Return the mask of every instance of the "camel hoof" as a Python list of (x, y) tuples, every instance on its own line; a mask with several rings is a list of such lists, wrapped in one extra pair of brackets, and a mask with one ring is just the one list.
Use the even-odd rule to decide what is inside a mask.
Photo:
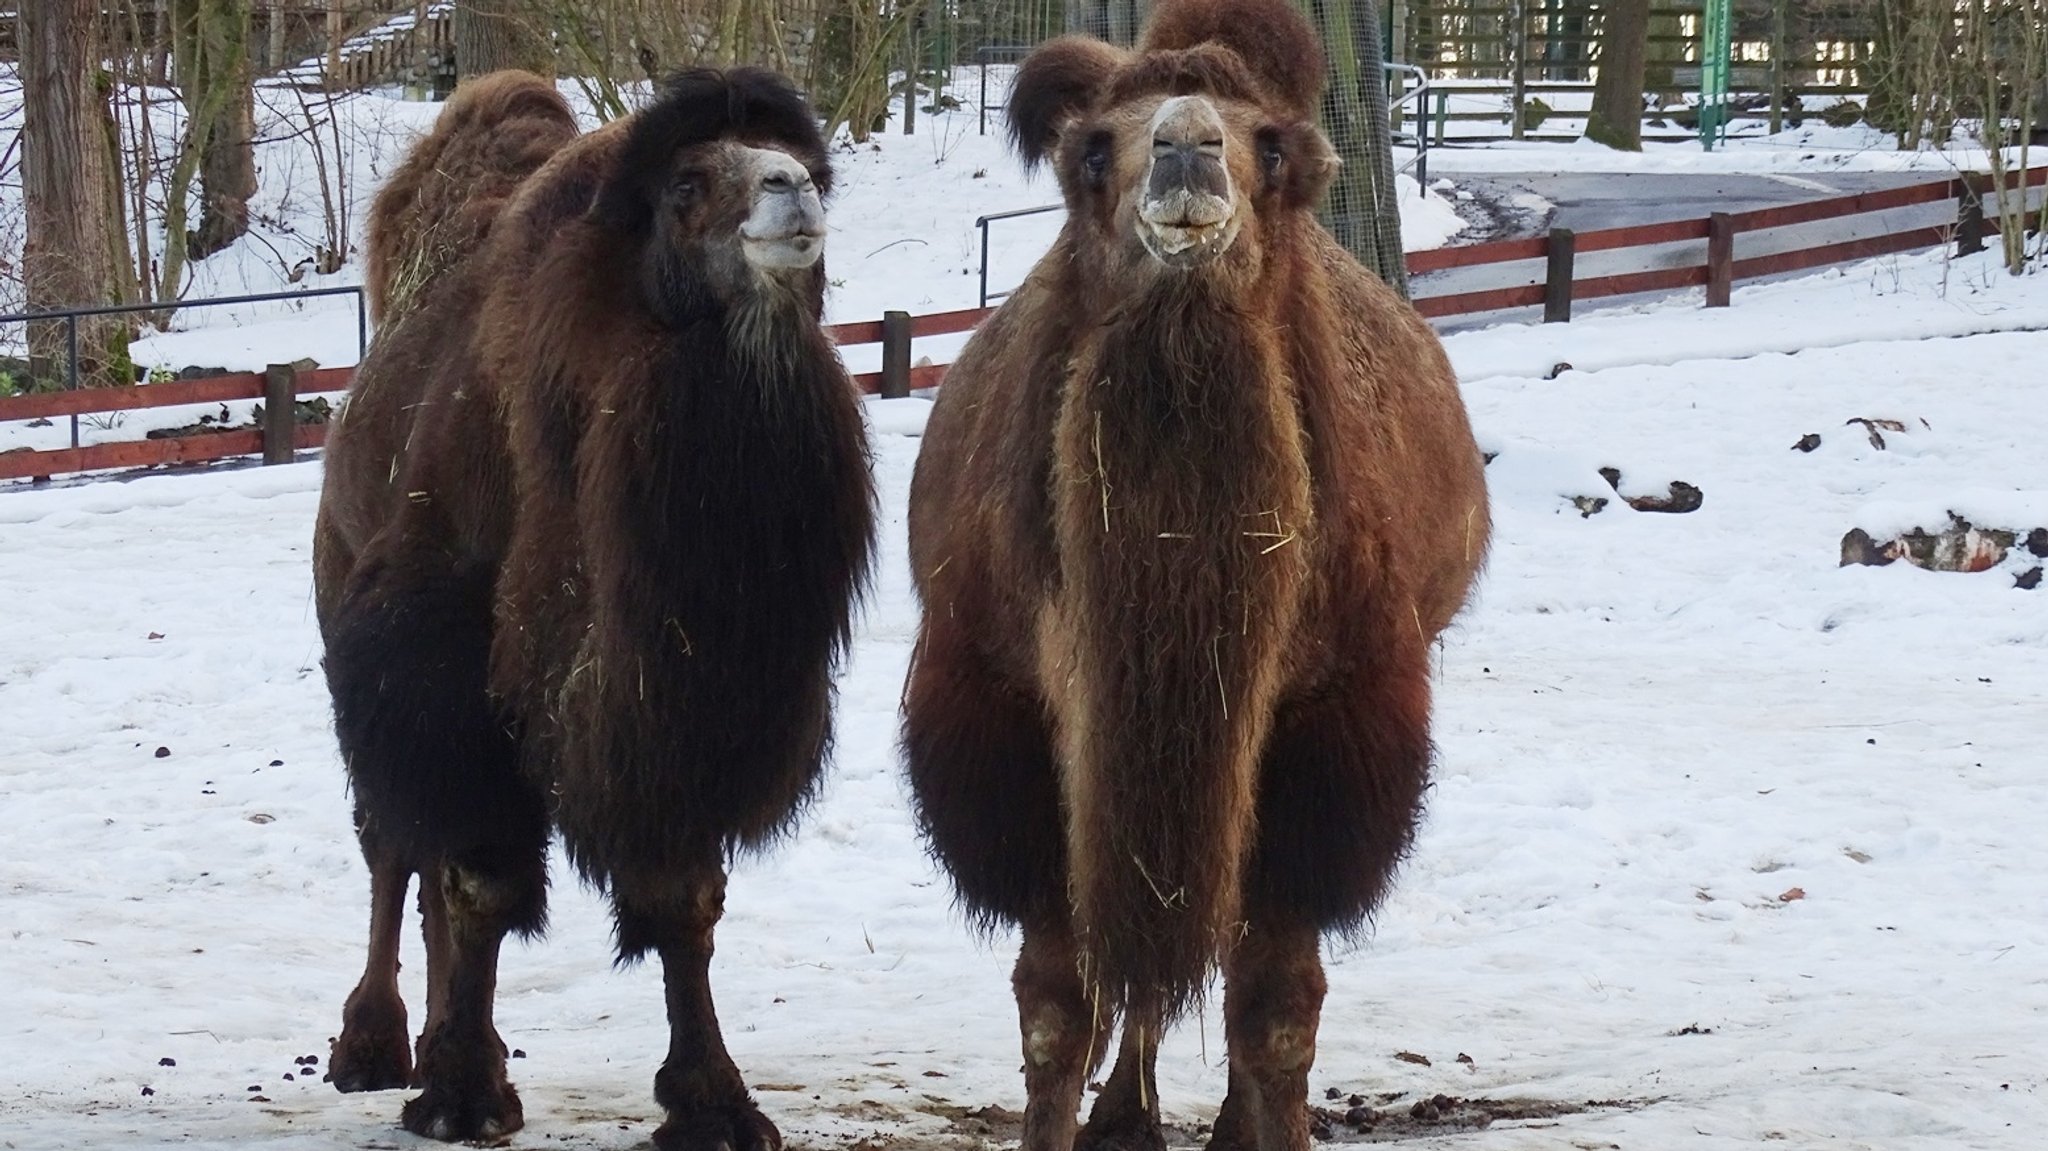
[(1161, 1126), (1153, 1117), (1141, 1113), (1107, 1118), (1093, 1114), (1075, 1139), (1075, 1151), (1166, 1151), (1166, 1144)]
[(523, 1110), (517, 1095), (509, 1084), (502, 1083), (467, 1092), (440, 1088), (430, 1081), (421, 1095), (407, 1102), (402, 1109), (401, 1124), (408, 1132), (444, 1142), (493, 1141), (517, 1131), (523, 1126)]
[(778, 1129), (748, 1101), (735, 1105), (712, 1106), (686, 1111), (672, 1111), (652, 1138), (656, 1151), (781, 1151), (782, 1142)]
[(401, 1024), (395, 1034), (387, 1029), (346, 1027), (330, 1048), (328, 1077), (338, 1092), (349, 1093), (397, 1089), (412, 1085), (412, 1062), (410, 1045)]

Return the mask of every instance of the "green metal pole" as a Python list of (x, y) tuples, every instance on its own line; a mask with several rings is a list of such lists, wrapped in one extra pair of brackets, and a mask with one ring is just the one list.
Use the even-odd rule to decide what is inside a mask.
[(1705, 0), (1704, 22), (1701, 55), (1698, 131), (1703, 148), (1711, 152), (1716, 140), (1724, 138), (1728, 112), (1730, 54), (1731, 0)]

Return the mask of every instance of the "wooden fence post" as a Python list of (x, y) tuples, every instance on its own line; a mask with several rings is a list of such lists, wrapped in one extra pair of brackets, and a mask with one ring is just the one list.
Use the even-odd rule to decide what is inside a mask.
[(1569, 322), (1571, 318), (1575, 255), (1575, 234), (1570, 228), (1551, 228), (1548, 238), (1547, 253), (1547, 269), (1544, 302), (1544, 323)]
[(288, 364), (271, 364), (264, 369), (263, 465), (294, 463), (296, 369)]
[(885, 311), (882, 322), (883, 334), (883, 361), (880, 394), (883, 398), (904, 398), (908, 396), (911, 364), (911, 346), (912, 316), (904, 310)]
[(1976, 173), (1966, 173), (1959, 179), (1958, 208), (1956, 234), (1956, 253), (1958, 257), (1982, 252), (1985, 248), (1986, 225), (1983, 198), (1989, 187), (1988, 179), (1981, 179)]
[(1735, 232), (1731, 215), (1722, 211), (1710, 214), (1707, 259), (1708, 277), (1706, 300), (1706, 307), (1726, 307), (1730, 305)]

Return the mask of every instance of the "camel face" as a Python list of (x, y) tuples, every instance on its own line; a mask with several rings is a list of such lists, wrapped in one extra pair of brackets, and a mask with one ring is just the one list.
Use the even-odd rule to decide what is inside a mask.
[(654, 312), (678, 323), (703, 314), (706, 307), (729, 307), (766, 299), (799, 299), (821, 285), (825, 224), (822, 200), (830, 176), (813, 170), (788, 150), (726, 139), (681, 149), (668, 161), (667, 176), (653, 191), (652, 227), (646, 232), (643, 254), (648, 300)]
[(738, 230), (746, 262), (761, 270), (809, 268), (822, 256), (825, 232), (823, 207), (815, 181), (805, 167), (786, 153), (770, 149), (733, 146), (738, 181), (751, 188), (751, 209)]
[(1077, 232), (1075, 242), (1102, 268), (1105, 280), (1124, 282), (1126, 289), (1196, 275), (1215, 286), (1253, 284), (1280, 234), (1308, 223), (1339, 161), (1314, 121), (1320, 73), (1308, 65), (1319, 50), (1313, 40), (1204, 42), (1132, 53), (1081, 37), (1065, 37), (1038, 50), (1021, 71), (1010, 101), (1011, 136), (1027, 165), (1054, 164)]
[(1227, 161), (1233, 148), (1221, 113), (1209, 99), (1200, 95), (1171, 97), (1160, 104), (1149, 121), (1150, 158), (1144, 172), (1142, 188), (1135, 191), (1134, 229), (1151, 256), (1169, 266), (1184, 267), (1200, 264), (1228, 250), (1239, 236), (1241, 219), (1237, 209), (1235, 188)]

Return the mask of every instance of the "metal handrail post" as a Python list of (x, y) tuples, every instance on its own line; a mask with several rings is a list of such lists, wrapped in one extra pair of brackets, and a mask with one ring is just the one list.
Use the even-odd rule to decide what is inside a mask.
[[(67, 391), (76, 391), (79, 386), (78, 357), (79, 349), (77, 315), (66, 315), (68, 357), (67, 358)], [(79, 417), (74, 413), (70, 418), (70, 446), (76, 449), (79, 445)]]
[(986, 215), (977, 219), (976, 224), (980, 234), (980, 258), (978, 304), (978, 308), (986, 308), (988, 304), (989, 219)]

